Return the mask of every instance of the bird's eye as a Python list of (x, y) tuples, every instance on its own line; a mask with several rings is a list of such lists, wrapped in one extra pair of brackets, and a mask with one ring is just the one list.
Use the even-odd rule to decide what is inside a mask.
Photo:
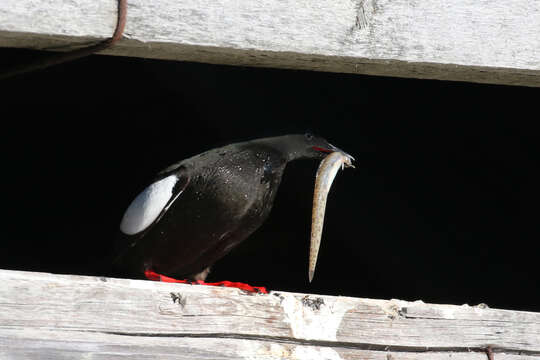
[(305, 136), (305, 138), (309, 141), (313, 140), (313, 136), (314, 137), (311, 133), (306, 133)]

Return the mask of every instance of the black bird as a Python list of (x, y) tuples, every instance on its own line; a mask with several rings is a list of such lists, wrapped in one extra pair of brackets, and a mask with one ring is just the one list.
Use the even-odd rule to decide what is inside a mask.
[(152, 183), (136, 197), (126, 210), (120, 225), (120, 253), (116, 263), (133, 275), (142, 275), (147, 269), (172, 277), (204, 281), (212, 265), (259, 228), (269, 215), (284, 171), (288, 162), (299, 159), (323, 159), (328, 153), (338, 151), (348, 156), (322, 138), (307, 134), (265, 138), (233, 144), (210, 150), (179, 162), (160, 172)]

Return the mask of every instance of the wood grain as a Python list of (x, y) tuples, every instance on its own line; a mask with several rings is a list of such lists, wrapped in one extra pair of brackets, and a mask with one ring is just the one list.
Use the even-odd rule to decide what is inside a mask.
[(15, 359), (39, 358), (48, 359), (89, 357), (99, 359), (111, 358), (216, 359), (248, 358), (253, 359), (312, 359), (316, 358), (339, 359), (486, 359), (485, 347), (492, 346), (497, 360), (531, 360), (540, 357), (540, 314), (536, 313), (493, 309), (482, 306), (426, 304), (420, 301), (380, 300), (274, 292), (268, 295), (251, 295), (236, 289), (132, 280), (0, 270), (0, 359)]
[[(129, 0), (127, 25), (124, 39), (105, 54), (225, 64), (365, 74), (533, 86), (540, 86), (540, 2), (527, 0), (458, 0), (449, 2), (436, 0), (265, 0), (256, 1), (244, 0)], [(114, 29), (116, 18), (116, 0), (1, 0), (0, 5), (0, 46), (56, 50), (67, 50), (110, 37)]]

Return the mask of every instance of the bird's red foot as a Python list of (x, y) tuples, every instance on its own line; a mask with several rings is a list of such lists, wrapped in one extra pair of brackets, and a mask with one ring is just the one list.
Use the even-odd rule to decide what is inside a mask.
[(231, 287), (240, 289), (249, 292), (256, 293), (269, 294), (265, 287), (259, 287), (251, 286), (247, 284), (239, 282), (222, 281), (220, 282), (208, 283), (201, 280), (192, 281), (190, 280), (179, 280), (163, 275), (157, 273), (151, 270), (145, 270), (145, 277), (149, 280), (166, 282), (203, 285), (218, 286)]

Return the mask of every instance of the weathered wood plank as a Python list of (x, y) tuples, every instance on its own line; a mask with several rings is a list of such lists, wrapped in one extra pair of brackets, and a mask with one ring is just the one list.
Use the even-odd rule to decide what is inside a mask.
[[(415, 1), (407, 0), (267, 0), (260, 1), (197, 0), (129, 0), (126, 38), (112, 49), (106, 50), (106, 54), (226, 64), (325, 71), (535, 86), (540, 85), (540, 2), (527, 0), (460, 0), (449, 2), (434, 0)], [(67, 50), (90, 41), (101, 40), (113, 34), (116, 18), (116, 0), (1, 0), (0, 5), (0, 46)]]
[(332, 359), (486, 359), (484, 350), (488, 345), (494, 348), (497, 360), (530, 360), (540, 355), (540, 314), (469, 306), (437, 305), (396, 300), (379, 300), (274, 292), (269, 295), (250, 295), (236, 289), (172, 284), (135, 280), (75, 276), (0, 270), (0, 358), (21, 359), (29, 358), (52, 359), (88, 355), (98, 359), (115, 357), (181, 359), (283, 358), (310, 359), (321, 357)]

